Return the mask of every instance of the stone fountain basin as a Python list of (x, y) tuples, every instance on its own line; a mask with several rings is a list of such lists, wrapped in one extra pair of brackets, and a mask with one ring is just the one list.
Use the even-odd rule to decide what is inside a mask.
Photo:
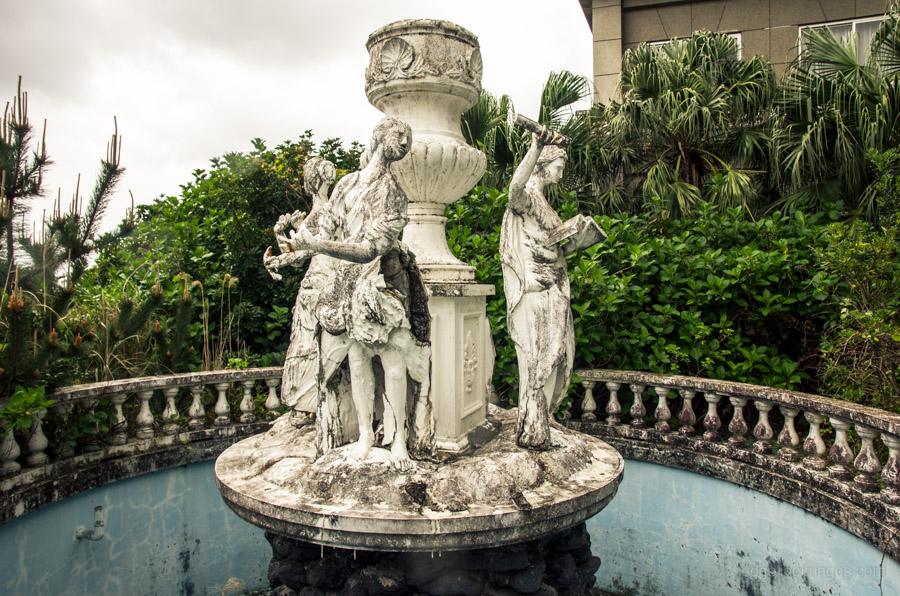
[(418, 461), (411, 472), (399, 472), (387, 461), (386, 450), (376, 449), (366, 462), (347, 461), (341, 449), (316, 459), (314, 425), (294, 428), (287, 414), (276, 421), (268, 432), (244, 440), (223, 451), (215, 465), (216, 483), (227, 505), (246, 521), (277, 534), (322, 545), (356, 549), (406, 552), (466, 550), (506, 545), (540, 538), (581, 523), (603, 509), (613, 498), (623, 477), (624, 461), (618, 452), (601, 440), (552, 424), (552, 448), (546, 451), (523, 450), (515, 444), (516, 412), (490, 406), (486, 422), (470, 436), (473, 451), (441, 461)]

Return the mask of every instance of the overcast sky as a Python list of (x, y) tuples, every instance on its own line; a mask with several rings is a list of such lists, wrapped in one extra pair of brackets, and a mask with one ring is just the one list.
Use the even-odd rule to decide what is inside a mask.
[[(55, 199), (59, 188), (65, 203), (74, 195), (77, 174), (82, 173), (81, 196), (89, 196), (116, 119), (123, 139), (122, 165), (127, 169), (102, 228), (113, 229), (130, 203), (129, 189), (139, 204), (150, 202), (161, 194), (176, 194), (195, 169), (208, 167), (210, 157), (251, 148), (250, 139), (261, 136), (271, 147), (312, 128), (318, 142), (330, 137), (366, 141), (381, 114), (364, 97), (364, 72), (369, 60), (365, 45), (368, 34), (388, 23), (407, 18), (433, 18), (453, 21), (479, 37), (484, 63), (483, 87), (495, 94), (510, 94), (521, 114), (536, 116), (541, 86), (551, 71), (567, 70), (591, 76), (591, 34), (578, 0), (13, 0), (4, 3), (0, 55), (0, 99), (12, 100), (20, 74), (29, 99), (29, 116), (38, 132), (47, 119), (47, 147), (54, 164), (45, 175), (45, 191)], [(35, 204), (35, 216), (52, 203)]]

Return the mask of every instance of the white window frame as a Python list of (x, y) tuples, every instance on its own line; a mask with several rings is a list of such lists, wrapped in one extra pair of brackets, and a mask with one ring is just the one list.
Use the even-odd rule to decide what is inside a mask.
[[(742, 51), (743, 47), (742, 42), (742, 32), (720, 32), (723, 34), (733, 38), (737, 41), (738, 49), (738, 54), (737, 56), (738, 60), (742, 60)], [(646, 42), (649, 47), (660, 47), (668, 43), (675, 41), (681, 41), (688, 38), (684, 37), (678, 37), (670, 39)]]
[(801, 61), (804, 49), (804, 31), (813, 29), (830, 28), (836, 26), (851, 25), (851, 35), (856, 36), (857, 46), (857, 60), (860, 60), (860, 52), (866, 51), (864, 47), (860, 47), (857, 29), (858, 24), (877, 22), (882, 22), (886, 20), (886, 15), (879, 16), (824, 22), (798, 26), (798, 45)]

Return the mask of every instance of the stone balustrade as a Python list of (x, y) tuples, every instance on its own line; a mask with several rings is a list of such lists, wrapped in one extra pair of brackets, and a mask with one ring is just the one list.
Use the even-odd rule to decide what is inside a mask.
[(822, 396), (747, 384), (701, 378), (627, 371), (590, 369), (576, 371), (583, 388), (583, 397), (562, 420), (567, 426), (604, 438), (627, 457), (677, 467), (728, 480), (791, 502), (854, 533), (900, 561), (900, 415)]
[[(48, 394), (47, 398), (56, 402), (48, 409), (39, 412), (24, 442), (10, 430), (0, 440), (0, 494), (14, 496), (0, 512), (0, 523), (64, 496), (60, 491), (65, 475), (80, 476), (82, 487), (74, 492), (158, 468), (151, 454), (179, 446), (197, 451), (185, 460), (202, 460), (207, 448), (214, 456), (231, 442), (262, 430), (281, 408), (278, 392), (282, 371), (280, 367), (224, 370), (129, 379), (65, 387)], [(262, 420), (258, 420), (255, 395), (267, 393)], [(54, 415), (56, 432), (48, 439), (44, 429), (48, 415)], [(73, 428), (80, 428), (75, 447), (66, 432)], [(143, 461), (144, 470), (125, 470), (146, 455)], [(83, 482), (87, 468), (94, 469), (94, 481)], [(105, 462), (112, 464), (108, 474), (97, 466)], [(99, 423), (104, 420), (107, 432), (100, 432)], [(95, 428), (84, 429), (85, 420)], [(51, 492), (51, 496), (38, 494), (42, 490)]]

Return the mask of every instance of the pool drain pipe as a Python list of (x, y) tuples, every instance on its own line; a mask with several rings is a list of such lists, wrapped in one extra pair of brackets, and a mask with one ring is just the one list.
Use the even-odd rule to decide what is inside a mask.
[(94, 509), (94, 525), (92, 530), (88, 530), (83, 526), (79, 526), (76, 530), (75, 535), (76, 539), (85, 539), (93, 541), (100, 541), (105, 535), (105, 525), (103, 517), (103, 507), (98, 505)]

